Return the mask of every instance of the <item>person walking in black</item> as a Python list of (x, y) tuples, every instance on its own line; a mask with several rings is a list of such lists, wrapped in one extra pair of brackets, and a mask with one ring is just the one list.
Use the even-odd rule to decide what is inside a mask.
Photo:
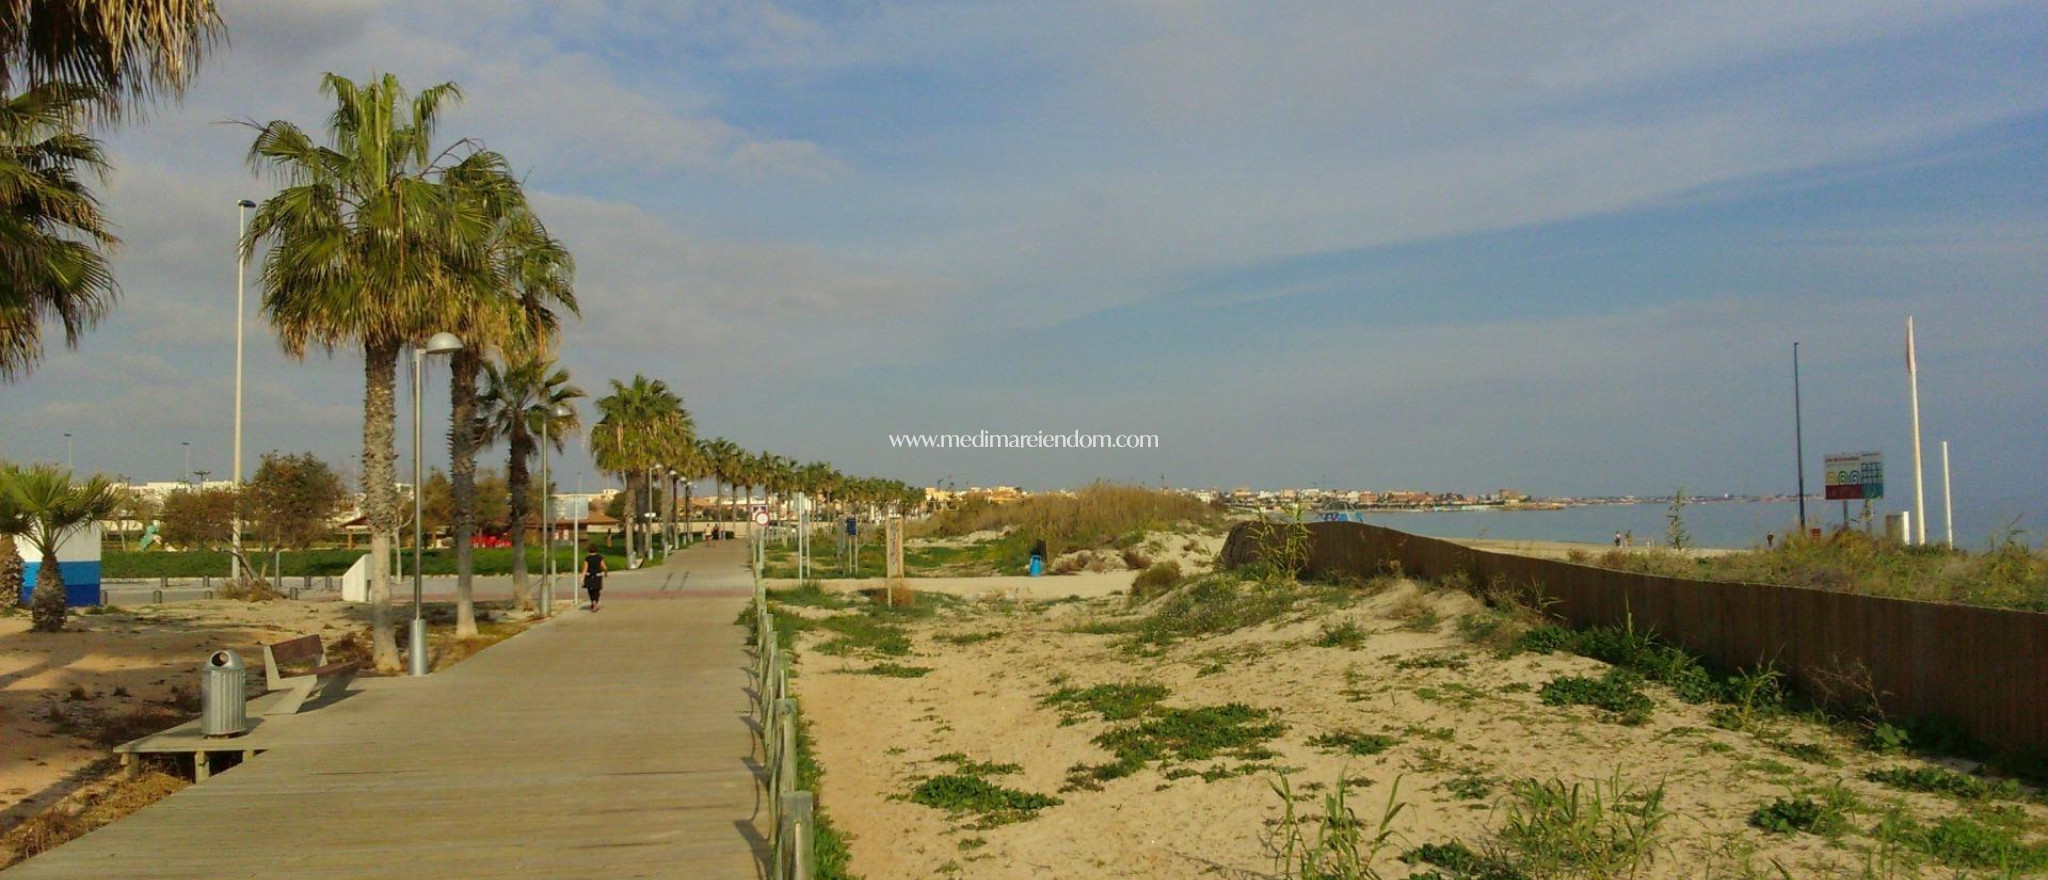
[(589, 610), (595, 612), (598, 608), (605, 577), (608, 573), (604, 558), (593, 546), (583, 562), (583, 587), (589, 598)]

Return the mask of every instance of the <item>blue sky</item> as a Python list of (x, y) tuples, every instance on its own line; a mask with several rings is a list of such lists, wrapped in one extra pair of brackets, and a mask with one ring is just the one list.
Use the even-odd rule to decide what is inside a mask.
[[(911, 480), (1070, 486), (1098, 477), (1219, 486), (1327, 483), (1373, 487), (1518, 488), (1548, 494), (1791, 489), (1789, 346), (1804, 343), (1810, 480), (1824, 451), (1884, 449), (1901, 487), (1909, 460), (1902, 351), (1905, 316), (1919, 324), (1926, 439), (1954, 441), (1959, 497), (2046, 499), (2048, 329), (2048, 8), (2021, 2), (1386, 4), (1346, 2), (912, 2), (349, 0), (317, 4), (223, 3), (233, 36), (186, 100), (110, 137), (121, 168), (108, 200), (123, 233), (121, 310), (86, 342), (0, 394), (0, 455), (61, 459), (64, 430), (79, 434), (79, 466), (168, 479), (189, 439), (212, 470), (225, 472), (231, 365), (233, 200), (268, 193), (241, 163), (250, 133), (224, 119), (319, 121), (318, 74), (392, 70), (414, 86), (453, 78), (469, 93), (445, 130), (478, 137), (523, 168), (548, 221), (578, 254), (586, 319), (567, 332), (565, 359), (587, 388), (642, 371), (681, 390), (703, 429), (751, 446)], [(249, 449), (312, 450), (341, 463), (359, 448), (360, 362), (347, 354), (289, 364), (253, 322)], [(1158, 433), (1163, 448), (1142, 452), (892, 452), (886, 434), (984, 429)]]

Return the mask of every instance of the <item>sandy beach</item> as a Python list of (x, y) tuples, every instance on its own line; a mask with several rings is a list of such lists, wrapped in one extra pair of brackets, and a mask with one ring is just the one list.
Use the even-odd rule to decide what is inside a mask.
[[(817, 651), (828, 632), (803, 635), (799, 692), (825, 774), (822, 786), (835, 823), (852, 837), (853, 871), (871, 879), (969, 875), (977, 878), (1263, 876), (1274, 867), (1267, 837), (1282, 808), (1272, 786), (1280, 778), (1317, 800), (1344, 776), (1352, 780), (1352, 809), (1375, 818), (1399, 782), (1401, 849), (1453, 838), (1478, 846), (1500, 827), (1499, 804), (1515, 779), (1554, 779), (1583, 784), (1618, 779), (1640, 791), (1662, 783), (1671, 818), (1646, 877), (1693, 878), (1777, 862), (1800, 876), (1829, 876), (1857, 865), (1871, 841), (1852, 833), (1834, 843), (1812, 834), (1770, 835), (1749, 827), (1748, 818), (1763, 803), (1840, 783), (1861, 805), (1851, 824), (1868, 829), (1880, 804), (1898, 804), (1925, 818), (1953, 808), (1940, 797), (1894, 790), (1860, 779), (1866, 769), (1920, 762), (1871, 754), (1834, 729), (1786, 718), (1749, 732), (1717, 728), (1707, 706), (1688, 704), (1653, 686), (1654, 712), (1647, 724), (1624, 726), (1587, 707), (1545, 705), (1535, 692), (1557, 676), (1599, 676), (1607, 665), (1565, 653), (1495, 657), (1458, 634), (1457, 619), (1481, 608), (1471, 596), (1400, 582), (1376, 594), (1307, 603), (1269, 623), (1154, 650), (1129, 651), (1124, 635), (1100, 632), (1132, 617), (1122, 597), (1056, 603), (966, 602), (905, 623), (913, 649), (886, 662), (928, 671), (915, 678), (873, 674), (878, 657)], [(1265, 759), (1157, 763), (1091, 790), (1069, 786), (1071, 769), (1111, 758), (1094, 739), (1116, 725), (1046, 705), (1045, 698), (1062, 689), (1138, 682), (1166, 687), (1164, 706), (1190, 708), (1242, 703), (1284, 724)], [(992, 824), (908, 801), (920, 781), (952, 771), (962, 761), (1017, 765), (988, 779), (1004, 787), (1061, 799), (1023, 821)], [(1355, 755), (1316, 744), (1319, 737), (1348, 733), (1382, 734), (1391, 743), (1379, 754)], [(1001, 590), (971, 579), (919, 579), (915, 587), (954, 596), (1001, 595)], [(1333, 644), (1331, 629), (1356, 628), (1355, 642)], [(2048, 807), (2019, 805), (2031, 822), (2048, 818)], [(1389, 858), (1381, 869), (1398, 878), (1409, 869)]]

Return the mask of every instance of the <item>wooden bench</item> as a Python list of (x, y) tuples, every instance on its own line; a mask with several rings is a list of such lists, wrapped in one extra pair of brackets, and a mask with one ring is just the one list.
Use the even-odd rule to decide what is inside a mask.
[[(341, 694), (353, 679), (360, 664), (356, 662), (328, 663), (323, 642), (318, 635), (309, 635), (263, 646), (267, 686), (271, 691), (287, 691), (287, 696), (264, 711), (265, 715), (287, 715), (296, 713), (304, 702), (316, 695)], [(311, 666), (288, 676), (285, 669), (289, 667)]]

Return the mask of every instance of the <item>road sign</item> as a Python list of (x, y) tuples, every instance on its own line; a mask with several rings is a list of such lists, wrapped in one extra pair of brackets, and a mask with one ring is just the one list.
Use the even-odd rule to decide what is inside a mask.
[(857, 535), (857, 519), (854, 517), (846, 517), (844, 523), (845, 534), (850, 536)]
[(765, 526), (769, 524), (770, 520), (770, 516), (768, 512), (765, 508), (756, 508), (753, 513), (752, 518), (755, 524), (761, 526)]
[(1872, 500), (1884, 497), (1884, 472), (1881, 452), (1864, 452), (1849, 454), (1832, 454), (1824, 456), (1824, 474), (1825, 498), (1829, 500)]

